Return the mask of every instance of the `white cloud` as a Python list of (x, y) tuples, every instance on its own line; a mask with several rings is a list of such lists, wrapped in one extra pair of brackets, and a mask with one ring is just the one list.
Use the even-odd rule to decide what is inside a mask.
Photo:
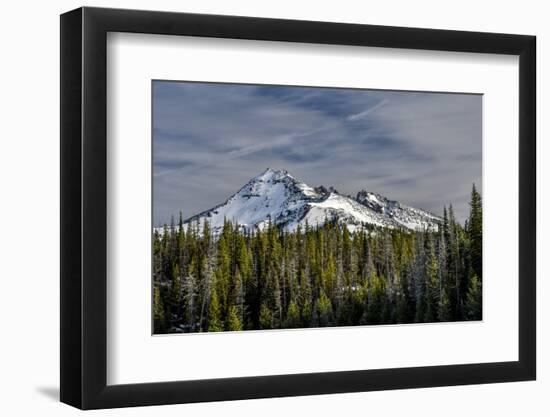
[(367, 116), (379, 108), (383, 106), (389, 102), (389, 100), (384, 99), (375, 105), (359, 113), (349, 115), (347, 118), (348, 121), (353, 121), (365, 118)]

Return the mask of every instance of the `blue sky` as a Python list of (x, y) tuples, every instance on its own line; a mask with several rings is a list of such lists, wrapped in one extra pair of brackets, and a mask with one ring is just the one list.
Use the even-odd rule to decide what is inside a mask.
[(353, 195), (362, 188), (413, 206), (441, 214), (443, 206), (452, 203), (458, 219), (462, 221), (467, 217), (469, 196), (473, 182), (481, 189), (482, 164), (482, 95), (321, 88), (153, 81), (153, 221), (156, 226), (168, 221), (181, 210), (185, 218), (223, 202), (249, 180), (267, 168), (285, 169), (295, 177), (311, 185), (333, 186), (341, 193)]

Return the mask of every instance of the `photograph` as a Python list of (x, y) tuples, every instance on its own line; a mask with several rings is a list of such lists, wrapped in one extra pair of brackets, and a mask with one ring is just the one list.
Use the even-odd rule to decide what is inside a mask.
[(483, 247), (482, 194), (482, 94), (308, 86), (246, 84), (174, 80), (151, 81), (152, 141), (152, 276), (151, 311), (154, 335), (167, 334), (280, 330), (348, 326), (399, 325), (482, 320)]
[[(21, 286), (21, 265), (39, 255), (37, 282), (44, 288), (29, 292), (41, 313), (28, 315), (14, 286), (13, 322), (26, 335), (15, 348), (51, 340), (36, 366), (8, 368), (8, 379), (36, 384), (33, 396), (14, 395), (11, 408), (36, 402), (41, 411), (56, 394), (60, 402), (80, 410), (130, 407), (137, 412), (156, 405), (173, 414), (209, 403), (213, 415), (227, 414), (227, 404), (235, 404), (235, 416), (266, 414), (263, 399), (268, 399), (272, 415), (318, 410), (329, 416), (353, 408), (387, 413), (389, 398), (396, 414), (438, 415), (452, 403), (455, 415), (470, 415), (473, 407), (488, 414), (536, 415), (544, 404), (540, 376), (537, 346), (541, 339), (539, 313), (550, 303), (537, 303), (537, 272), (541, 264), (538, 221), (541, 181), (537, 135), (540, 37), (550, 33), (544, 18), (524, 5), (494, 13), (494, 7), (461, 8), (434, 17), (415, 4), (402, 19), (395, 6), (367, 7), (307, 7), (293, 1), (289, 10), (255, 10), (242, 6), (155, 10), (142, 5), (133, 9), (66, 5), (57, 24), (40, 12), (33, 21), (44, 37), (28, 32), (29, 46), (13, 44), (23, 62), (15, 71), (35, 71), (50, 42), (57, 50), (41, 79), (53, 75), (55, 82), (35, 82), (32, 88), (49, 90), (43, 111), (29, 113), (29, 95), (20, 95), (22, 82), (7, 83), (15, 92), (11, 107), (22, 109), (13, 143), (31, 163), (23, 164), (8, 151), (10, 178), (25, 175), (30, 185), (20, 188), (13, 215), (4, 216), (14, 229), (5, 235), (18, 256), (5, 265), (16, 265), (6, 282)], [(33, 252), (38, 200), (41, 225), (60, 227), (42, 234), (46, 243)], [(44, 196), (52, 197), (53, 222), (42, 211)], [(453, 402), (457, 390), (469, 391), (473, 401)], [(50, 262), (56, 283), (45, 280), (42, 266)], [(49, 142), (46, 126), (60, 132), (58, 145)], [(51, 179), (30, 169), (45, 165), (56, 175)], [(45, 312), (46, 325), (24, 327)], [(58, 192), (38, 182), (45, 178), (58, 185)], [(58, 254), (49, 240), (59, 236)], [(322, 397), (330, 398), (330, 408), (318, 403)]]

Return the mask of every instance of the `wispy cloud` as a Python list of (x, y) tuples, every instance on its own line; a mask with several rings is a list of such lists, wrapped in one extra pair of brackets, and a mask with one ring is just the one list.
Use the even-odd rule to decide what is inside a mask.
[(379, 108), (383, 106), (389, 102), (386, 98), (383, 100), (371, 107), (359, 113), (349, 115), (347, 118), (348, 121), (353, 121), (364, 118)]
[[(269, 149), (273, 149), (292, 146), (293, 141), (299, 138), (302, 138), (313, 135), (327, 129), (327, 127), (320, 127), (322, 128), (313, 129), (305, 132), (282, 135), (264, 143), (259, 143), (242, 147), (241, 148), (224, 153), (209, 155), (211, 157), (208, 162), (201, 165), (196, 165), (192, 168), (194, 171), (201, 170), (217, 165), (221, 163), (240, 158), (262, 151)], [(190, 168), (184, 165), (178, 168), (168, 169), (152, 173), (156, 177), (160, 177), (166, 175), (172, 174), (176, 171), (182, 171)]]

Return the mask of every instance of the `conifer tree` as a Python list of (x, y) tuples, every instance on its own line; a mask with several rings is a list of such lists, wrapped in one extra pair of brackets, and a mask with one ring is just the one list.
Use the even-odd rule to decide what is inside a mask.
[(322, 290), (316, 303), (317, 317), (318, 323), (320, 327), (324, 327), (332, 325), (333, 319), (332, 305), (329, 299), (325, 294)]
[(184, 282), (183, 289), (184, 296), (183, 297), (183, 320), (186, 325), (193, 331), (197, 325), (197, 304), (198, 288), (197, 281), (194, 275), (193, 275), (195, 268), (191, 268), (193, 272), (190, 273), (186, 278)]
[(368, 304), (367, 309), (366, 320), (367, 324), (377, 324), (382, 322), (385, 305), (385, 292), (384, 281), (383, 277), (380, 277), (375, 275), (372, 280), (371, 300)]
[(214, 332), (223, 331), (224, 328), (221, 316), (221, 308), (217, 294), (217, 292), (213, 287), (210, 293), (210, 298), (208, 308), (208, 332)]
[(228, 312), (226, 322), (226, 329), (229, 331), (240, 331), (244, 328), (243, 327), (242, 321), (236, 306), (230, 306)]
[(259, 324), (261, 329), (272, 329), (273, 327), (272, 323), (273, 315), (271, 311), (265, 303), (261, 305), (260, 310)]
[(175, 264), (173, 268), (172, 277), (171, 287), (170, 302), (170, 310), (171, 314), (170, 317), (170, 321), (178, 321), (178, 318), (181, 316), (182, 312), (180, 311), (181, 303), (182, 290), (180, 269), (178, 264)]
[(476, 188), (475, 184), (472, 185), (470, 208), (470, 215), (468, 221), (468, 233), (470, 241), (471, 262), (474, 273), (481, 282), (482, 278), (482, 204), (481, 197)]
[(413, 305), (412, 298), (410, 292), (409, 277), (408, 275), (409, 273), (407, 269), (404, 269), (400, 277), (399, 282), (399, 290), (397, 295), (396, 310), (396, 323), (410, 323), (414, 321), (414, 318), (412, 306)]
[(438, 265), (431, 237), (428, 241), (428, 252), (426, 277), (425, 294), (426, 301), (425, 304), (425, 311), (423, 321), (426, 322), (433, 322), (437, 320), (438, 314), (438, 297), (439, 293), (438, 282)]
[(218, 244), (217, 261), (215, 272), (215, 287), (221, 312), (226, 313), (228, 306), (228, 299), (230, 291), (231, 279), (231, 259), (230, 244), (231, 224), (226, 220), (223, 231)]
[(285, 326), (287, 328), (296, 328), (300, 327), (301, 324), (300, 315), (299, 309), (297, 304), (294, 300), (290, 302), (288, 310), (286, 315)]
[(158, 287), (154, 285), (153, 292), (153, 313), (154, 333), (164, 333), (166, 330), (165, 316), (163, 303), (160, 295), (160, 291)]
[(245, 288), (242, 276), (238, 267), (236, 268), (235, 277), (234, 300), (233, 306), (240, 321), (243, 326), (245, 319), (245, 311), (246, 313), (245, 304)]
[(466, 305), (466, 313), (469, 320), (482, 320), (482, 284), (478, 277), (474, 274), (471, 280), (469, 289), (467, 294)]

